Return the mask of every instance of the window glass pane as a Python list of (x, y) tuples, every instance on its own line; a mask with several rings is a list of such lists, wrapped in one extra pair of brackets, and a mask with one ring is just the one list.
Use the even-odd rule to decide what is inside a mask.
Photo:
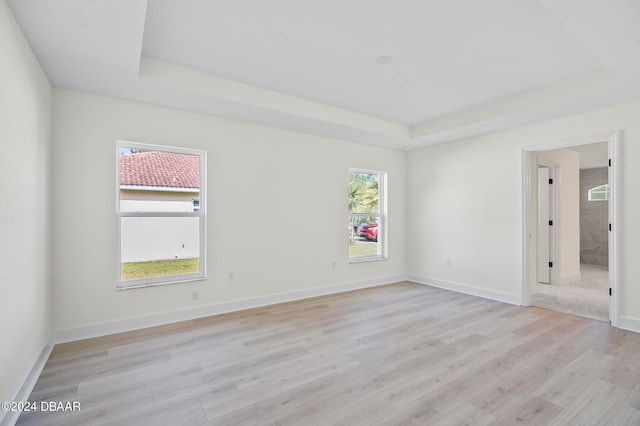
[(588, 192), (588, 201), (599, 201), (608, 200), (609, 196), (609, 184), (605, 184), (589, 189)]
[(380, 242), (379, 227), (379, 216), (370, 216), (368, 217), (349, 215), (349, 258), (372, 256), (376, 256), (381, 254), (379, 240)]
[(379, 213), (379, 186), (380, 176), (376, 174), (357, 172), (350, 172), (349, 187), (349, 213)]
[(200, 159), (199, 155), (120, 147), (120, 166), (119, 187), (120, 205), (120, 212), (190, 212), (199, 211), (200, 175)]
[(198, 273), (200, 252), (199, 229), (200, 217), (121, 217), (121, 249), (122, 281), (177, 275)]
[(204, 257), (206, 253), (204, 235), (206, 216), (204, 209), (205, 183), (202, 178), (205, 173), (201, 168), (206, 163), (206, 152), (197, 150), (118, 142), (116, 163), (118, 168), (117, 203), (120, 228), (118, 245), (120, 254), (119, 262), (121, 272), (118, 282), (118, 288), (163, 284), (203, 279), (205, 275)]
[(349, 234), (349, 258), (354, 261), (380, 259), (384, 255), (383, 251), (384, 223), (383, 218), (384, 204), (384, 173), (365, 170), (350, 169), (349, 176), (349, 192), (348, 196), (349, 212), (348, 230)]

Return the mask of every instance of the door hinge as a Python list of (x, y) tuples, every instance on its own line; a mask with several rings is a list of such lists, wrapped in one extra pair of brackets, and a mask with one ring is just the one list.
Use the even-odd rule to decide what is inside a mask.
[(553, 224), (553, 220), (549, 220), (549, 225), (552, 226)]
[(612, 288), (609, 288), (609, 296), (612, 296)]
[(611, 167), (612, 163), (611, 159), (609, 159), (608, 162), (609, 167)]
[(609, 231), (613, 230), (612, 229), (612, 226), (610, 222), (609, 227)]
[(553, 267), (553, 262), (549, 262), (549, 266), (550, 268)]
[(553, 184), (553, 179), (550, 178), (549, 180), (549, 184)]

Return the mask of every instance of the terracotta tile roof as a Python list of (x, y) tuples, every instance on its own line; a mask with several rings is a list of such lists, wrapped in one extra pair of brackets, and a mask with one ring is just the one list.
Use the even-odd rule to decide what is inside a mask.
[(120, 156), (120, 185), (127, 185), (152, 186), (161, 187), (188, 188), (199, 189), (199, 157), (195, 155), (153, 151), (149, 151)]

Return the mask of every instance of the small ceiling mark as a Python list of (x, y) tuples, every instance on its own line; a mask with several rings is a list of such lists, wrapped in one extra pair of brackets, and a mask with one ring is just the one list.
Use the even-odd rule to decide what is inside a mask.
[(387, 65), (392, 63), (394, 59), (393, 57), (386, 55), (382, 55), (384, 56), (379, 56), (376, 60), (377, 63), (383, 65)]

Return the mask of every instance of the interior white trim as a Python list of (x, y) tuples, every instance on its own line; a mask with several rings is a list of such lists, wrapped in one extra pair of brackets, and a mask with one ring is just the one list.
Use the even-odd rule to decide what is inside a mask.
[(618, 220), (619, 205), (620, 201), (617, 195), (618, 177), (621, 172), (620, 168), (617, 163), (619, 148), (619, 144), (622, 137), (622, 131), (617, 131), (611, 136), (608, 146), (611, 165), (608, 169), (609, 195), (609, 222), (612, 227), (611, 232), (609, 232), (609, 284), (612, 292), (612, 296), (610, 302), (610, 317), (611, 325), (615, 327), (620, 327), (619, 309), (618, 272), (618, 237), (619, 233), (617, 224), (622, 222)]
[(378, 286), (406, 280), (406, 276), (402, 275), (385, 277), (337, 284), (264, 296), (198, 306), (177, 310), (142, 316), (126, 318), (124, 319), (75, 327), (54, 330), (51, 337), (51, 343), (57, 344), (113, 334), (199, 318), (293, 301), (365, 288)]
[(423, 285), (427, 285), (452, 291), (502, 302), (515, 305), (522, 305), (520, 296), (518, 295), (482, 288), (466, 284), (440, 280), (433, 278), (414, 275), (409, 275), (407, 280)]
[[(561, 212), (561, 206), (559, 194), (560, 173), (558, 164), (544, 159), (538, 158), (538, 167), (542, 166), (549, 168), (550, 178), (556, 183), (549, 188), (552, 193), (551, 218), (556, 226), (551, 227), (550, 250), (550, 256), (549, 260), (555, 264), (556, 268), (550, 268), (550, 285), (556, 285), (562, 282), (558, 265), (561, 265), (560, 237), (562, 224), (560, 210)], [(536, 279), (539, 283), (538, 270), (536, 265)], [(535, 235), (539, 235), (540, 231), (538, 227)], [(535, 249), (538, 250), (538, 244)]]
[[(26, 375), (20, 387), (11, 401), (19, 402), (20, 401), (28, 401), (31, 393), (41, 374), (54, 346), (50, 339), (44, 346), (40, 354), (35, 361), (32, 367)], [(0, 409), (0, 425), (14, 425), (17, 421), (21, 413), (18, 411), (10, 411), (6, 412)]]
[(640, 333), (640, 318), (620, 316), (617, 327), (626, 330), (638, 333)]
[(613, 163), (609, 170), (609, 179), (610, 189), (609, 212), (612, 230), (609, 234), (609, 283), (612, 293), (610, 308), (610, 318), (612, 326), (619, 327), (619, 315), (618, 311), (619, 301), (618, 282), (617, 284), (618, 268), (617, 252), (618, 230), (616, 225), (618, 222), (618, 199), (616, 195), (619, 170), (617, 166), (618, 146), (622, 136), (622, 131), (607, 132), (568, 139), (548, 142), (522, 147), (522, 264), (522, 302), (523, 306), (529, 306), (531, 297), (530, 292), (530, 236), (531, 232), (530, 219), (531, 198), (530, 157), (532, 152), (552, 149), (565, 148), (580, 145), (602, 142), (607, 142), (609, 147), (609, 157)]

